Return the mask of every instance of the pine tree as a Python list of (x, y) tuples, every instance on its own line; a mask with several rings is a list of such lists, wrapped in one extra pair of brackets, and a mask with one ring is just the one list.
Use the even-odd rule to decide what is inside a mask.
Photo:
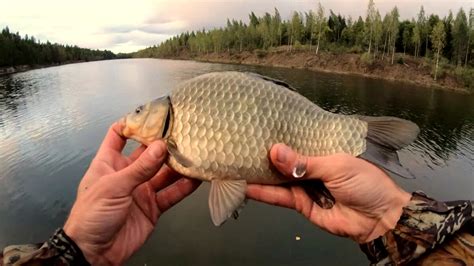
[(453, 45), (454, 51), (455, 61), (457, 65), (461, 65), (463, 60), (462, 59), (466, 52), (468, 39), (469, 31), (466, 14), (461, 7), (458, 12), (454, 21), (452, 33), (453, 33)]

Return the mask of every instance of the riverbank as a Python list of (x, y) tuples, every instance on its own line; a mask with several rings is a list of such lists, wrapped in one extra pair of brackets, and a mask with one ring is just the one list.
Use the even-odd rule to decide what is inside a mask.
[(31, 70), (43, 68), (57, 66), (69, 64), (85, 62), (86, 61), (69, 61), (63, 63), (43, 65), (20, 65), (16, 66), (0, 67), (0, 76), (13, 74), (21, 72), (23, 72)]
[(236, 52), (211, 53), (199, 55), (194, 55), (184, 52), (175, 57), (168, 59), (179, 59), (200, 61), (205, 62), (239, 64), (304, 69), (310, 70), (343, 74), (354, 74), (372, 78), (377, 78), (386, 80), (406, 82), (420, 86), (440, 89), (454, 91), (462, 93), (472, 93), (463, 80), (454, 74), (454, 70), (447, 67), (440, 73), (437, 81), (434, 80), (431, 74), (432, 70), (431, 64), (424, 58), (415, 58), (411, 56), (405, 56), (402, 54), (395, 54), (394, 64), (391, 63), (389, 58), (373, 60), (362, 55), (352, 53), (340, 54), (328, 52), (323, 52), (316, 55), (314, 52), (304, 51), (288, 52), (286, 47), (280, 47), (267, 51), (263, 50)]

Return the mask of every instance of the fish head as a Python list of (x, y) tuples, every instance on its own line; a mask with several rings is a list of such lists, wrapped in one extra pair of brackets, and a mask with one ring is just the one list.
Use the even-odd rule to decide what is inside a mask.
[(133, 139), (143, 144), (148, 145), (155, 140), (165, 138), (167, 135), (170, 127), (172, 116), (171, 102), (169, 97), (165, 96), (156, 99), (146, 104), (137, 107), (135, 110), (119, 120), (122, 127), (122, 135), (127, 138)]

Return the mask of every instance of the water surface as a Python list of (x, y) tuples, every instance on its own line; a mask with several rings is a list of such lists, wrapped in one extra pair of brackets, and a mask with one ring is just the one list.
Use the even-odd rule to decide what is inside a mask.
[[(131, 59), (66, 65), (20, 73), (0, 78), (0, 248), (7, 244), (40, 242), (46, 240), (55, 228), (62, 226), (75, 197), (76, 188), (110, 124), (140, 104), (165, 94), (178, 82), (207, 72), (229, 70), (253, 71), (287, 81), (307, 97), (327, 110), (347, 114), (378, 115), (392, 115), (412, 120), (420, 126), (422, 134), (414, 144), (400, 152), (401, 161), (418, 177), (414, 180), (395, 180), (409, 191), (422, 190), (440, 200), (474, 199), (474, 97), (455, 93), (416, 87), (404, 83), (390, 82), (347, 75), (336, 75), (298, 70), (147, 59)], [(310, 265), (366, 265), (367, 261), (357, 245), (348, 240), (330, 235), (318, 229), (293, 211), (253, 202), (249, 203), (237, 221), (230, 221), (220, 228), (213, 227), (207, 208), (207, 193), (209, 188), (207, 184), (160, 218), (155, 232), (146, 244), (130, 261), (129, 265)], [(127, 151), (131, 150), (136, 144), (127, 145)]]

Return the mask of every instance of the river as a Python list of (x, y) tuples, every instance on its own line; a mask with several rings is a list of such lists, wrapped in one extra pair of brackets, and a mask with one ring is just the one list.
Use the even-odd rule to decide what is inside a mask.
[[(414, 87), (410, 84), (371, 79), (355, 76), (312, 72), (300, 70), (150, 59), (128, 59), (63, 65), (0, 77), (0, 247), (11, 244), (44, 242), (56, 227), (62, 226), (75, 197), (76, 187), (97, 149), (109, 125), (138, 105), (165, 94), (178, 82), (207, 72), (229, 70), (252, 71), (284, 80), (296, 87), (298, 91), (325, 109), (345, 114), (390, 115), (412, 120), (420, 126), (421, 132), (416, 142), (399, 153), (401, 161), (417, 178), (412, 180), (394, 179), (409, 191), (422, 190), (439, 200), (474, 199), (474, 96), (432, 89)], [(207, 205), (208, 184), (202, 186), (192, 195), (160, 218), (156, 230), (146, 244), (130, 261), (129, 265), (365, 265), (369, 263), (354, 242), (333, 236), (318, 229), (294, 211), (250, 201), (237, 221), (232, 220), (218, 228), (212, 226)], [(131, 143), (125, 148), (128, 152), (138, 145)]]

